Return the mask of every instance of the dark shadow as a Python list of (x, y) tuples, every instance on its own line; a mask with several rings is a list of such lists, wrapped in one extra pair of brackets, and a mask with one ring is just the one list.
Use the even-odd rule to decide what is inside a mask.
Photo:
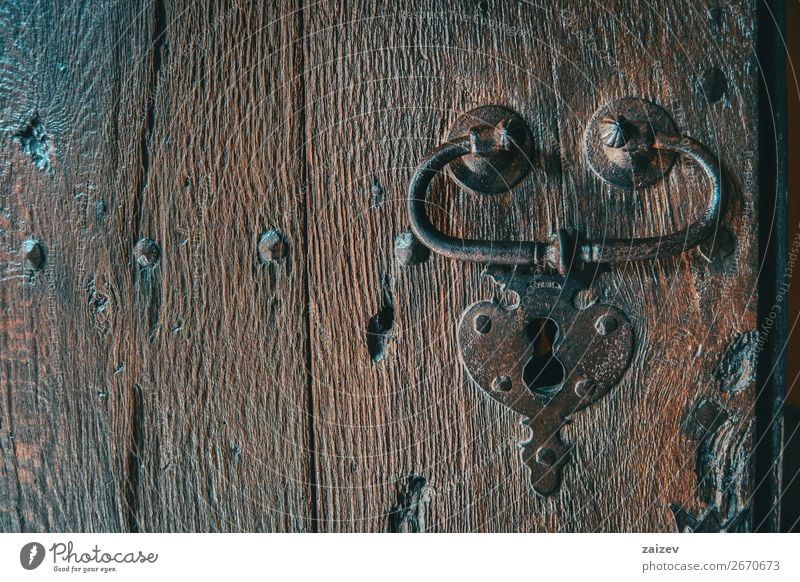
[(537, 394), (547, 396), (551, 396), (560, 390), (565, 376), (565, 370), (563, 365), (555, 356), (552, 351), (559, 332), (558, 326), (554, 320), (547, 318), (536, 318), (527, 323), (525, 331), (528, 338), (532, 342), (533, 355), (524, 366), (523, 373), (523, 382), (528, 389)]

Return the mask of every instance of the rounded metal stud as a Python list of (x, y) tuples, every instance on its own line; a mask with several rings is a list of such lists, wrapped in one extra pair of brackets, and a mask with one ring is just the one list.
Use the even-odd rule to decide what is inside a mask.
[(262, 234), (258, 242), (258, 255), (261, 262), (266, 265), (278, 262), (286, 257), (288, 253), (288, 242), (282, 233), (276, 229), (271, 229)]
[(618, 327), (618, 321), (613, 315), (605, 314), (598, 318), (595, 324), (595, 328), (598, 334), (603, 336), (607, 336), (614, 332)]
[(535, 151), (533, 137), (527, 125), (520, 115), (509, 109), (495, 105), (477, 107), (460, 116), (450, 129), (448, 139), (453, 140), (470, 134), (473, 127), (492, 127), (496, 129), (496, 139), (500, 148), (494, 153), (484, 156), (468, 155), (452, 162), (447, 169), (448, 175), (462, 188), (483, 195), (497, 194), (508, 191), (523, 180), (531, 170)]
[(149, 238), (141, 238), (136, 244), (134, 248), (134, 254), (137, 264), (144, 269), (156, 267), (161, 257), (161, 251), (159, 245), (153, 240)]
[(480, 314), (475, 317), (474, 322), (475, 331), (482, 335), (488, 334), (491, 329), (492, 325), (492, 321), (490, 316), (484, 314)]
[(578, 396), (583, 397), (587, 395), (591, 395), (597, 388), (597, 383), (593, 380), (589, 378), (584, 378), (577, 381), (574, 388), (575, 392)]
[(596, 175), (609, 184), (625, 189), (643, 188), (662, 180), (671, 169), (678, 154), (654, 147), (656, 134), (678, 135), (678, 128), (665, 110), (652, 102), (636, 98), (623, 98), (604, 105), (590, 119), (584, 135), (584, 149), (590, 166)]
[(551, 448), (542, 447), (537, 450), (536, 457), (537, 463), (549, 467), (554, 465), (556, 461), (556, 454)]
[(24, 241), (22, 248), (22, 259), (24, 270), (33, 272), (41, 270), (44, 266), (46, 261), (46, 252), (41, 242), (34, 239)]
[(493, 391), (500, 392), (507, 392), (511, 390), (512, 386), (511, 379), (507, 376), (498, 376), (494, 378), (491, 386)]

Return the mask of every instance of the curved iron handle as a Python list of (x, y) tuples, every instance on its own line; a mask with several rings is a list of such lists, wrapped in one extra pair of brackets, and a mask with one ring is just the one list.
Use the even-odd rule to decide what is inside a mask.
[(709, 178), (711, 193), (705, 212), (687, 228), (665, 236), (630, 239), (608, 239), (597, 241), (585, 241), (578, 239), (567, 230), (562, 228), (550, 241), (495, 241), (457, 238), (442, 232), (433, 225), (426, 212), (427, 190), (434, 177), (455, 159), (471, 154), (482, 158), (497, 153), (497, 149), (515, 147), (513, 143), (499, 143), (494, 139), (496, 128), (482, 126), (471, 129), (470, 135), (441, 144), (427, 155), (415, 171), (408, 190), (408, 208), (411, 228), (421, 242), (435, 252), (459, 260), (513, 266), (538, 266), (554, 268), (564, 275), (573, 261), (585, 263), (607, 263), (651, 259), (678, 254), (706, 240), (716, 227), (725, 208), (725, 194), (723, 189), (718, 160), (704, 145), (686, 136), (656, 134), (652, 148), (674, 152), (687, 156), (699, 164)]

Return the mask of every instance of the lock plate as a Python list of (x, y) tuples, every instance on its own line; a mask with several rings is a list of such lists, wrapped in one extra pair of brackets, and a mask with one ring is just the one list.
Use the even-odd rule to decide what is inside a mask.
[(559, 434), (561, 427), (570, 421), (570, 416), (601, 398), (620, 380), (629, 364), (634, 345), (634, 333), (630, 321), (619, 308), (594, 301), (587, 286), (576, 277), (565, 278), (537, 273), (524, 274), (495, 270), (489, 275), (506, 296), (519, 297), (511, 306), (499, 301), (481, 301), (465, 309), (459, 324), (458, 337), (460, 357), (471, 379), (492, 398), (524, 417), (522, 423), (531, 430), (531, 438), (520, 444), (522, 461), (530, 469), (532, 489), (544, 497), (555, 492), (560, 485), (562, 468), (569, 460), (569, 446), (563, 442)]

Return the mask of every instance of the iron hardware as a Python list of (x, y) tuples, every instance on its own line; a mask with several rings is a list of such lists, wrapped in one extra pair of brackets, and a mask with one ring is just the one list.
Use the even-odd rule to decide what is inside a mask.
[(705, 172), (710, 182), (711, 192), (705, 212), (685, 229), (664, 236), (633, 239), (606, 239), (594, 241), (578, 239), (567, 229), (562, 229), (548, 241), (493, 241), (456, 238), (440, 231), (432, 224), (426, 209), (427, 191), (434, 178), (450, 163), (468, 156), (488, 159), (517, 148), (517, 144), (504, 130), (503, 126), (483, 126), (471, 127), (469, 134), (446, 142), (425, 156), (412, 177), (408, 192), (408, 208), (411, 227), (419, 240), (433, 251), (453, 259), (510, 266), (525, 266), (555, 268), (563, 276), (574, 260), (580, 263), (610, 263), (653, 259), (678, 254), (703, 242), (715, 230), (724, 207), (724, 199), (718, 163), (712, 153), (700, 143), (686, 136), (652, 133), (652, 149), (658, 152), (681, 154), (696, 162)]
[[(530, 469), (533, 489), (540, 495), (550, 495), (559, 488), (562, 468), (569, 459), (569, 449), (558, 434), (573, 413), (602, 398), (624, 375), (634, 350), (634, 328), (626, 315), (617, 307), (596, 302), (590, 288), (591, 277), (600, 266), (623, 261), (640, 261), (678, 254), (706, 240), (717, 228), (725, 203), (719, 164), (708, 148), (691, 138), (678, 135), (675, 125), (663, 109), (654, 104), (633, 98), (616, 101), (600, 109), (591, 119), (584, 135), (587, 161), (600, 178), (618, 187), (643, 187), (663, 178), (681, 154), (703, 168), (711, 187), (706, 209), (688, 228), (664, 236), (630, 239), (588, 240), (563, 227), (545, 241), (499, 241), (456, 238), (437, 229), (426, 213), (427, 192), (433, 179), (444, 169), (463, 187), (484, 194), (496, 193), (501, 184), (507, 190), (524, 178), (534, 151), (530, 132), (516, 113), (496, 105), (471, 111), (457, 120), (456, 135), (424, 157), (411, 179), (407, 202), (411, 228), (420, 241), (432, 250), (449, 258), (486, 264), (489, 275), (506, 294), (517, 298), (509, 303), (495, 300), (478, 302), (465, 309), (458, 327), (459, 355), (471, 379), (491, 397), (524, 417), (523, 424), (531, 429), (532, 438), (520, 444), (523, 463)], [(465, 128), (468, 118), (489, 122)]]
[(470, 154), (454, 160), (447, 167), (447, 174), (461, 187), (476, 193), (485, 195), (496, 194), (510, 190), (528, 175), (531, 167), (531, 162), (535, 154), (532, 135), (524, 120), (515, 112), (503, 107), (493, 105), (476, 108), (459, 117), (450, 129), (449, 138), (456, 139), (467, 134), (472, 137), (471, 128), (478, 126), (487, 126), (495, 128), (494, 132), (476, 133), (475, 138), (489, 141), (482, 143), (471, 143), (471, 149), (484, 151), (483, 155)]

